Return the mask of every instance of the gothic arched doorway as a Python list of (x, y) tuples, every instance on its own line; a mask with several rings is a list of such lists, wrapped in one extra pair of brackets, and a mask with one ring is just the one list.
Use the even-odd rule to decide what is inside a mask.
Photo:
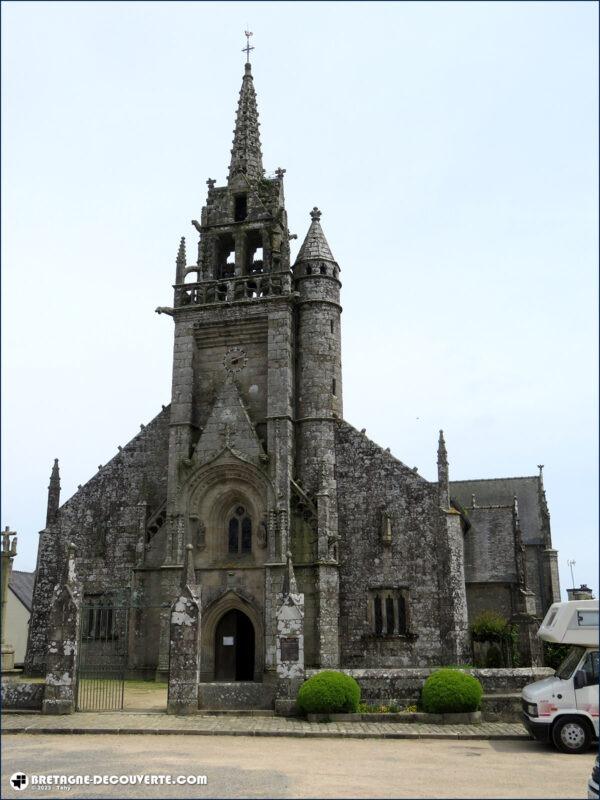
[(242, 612), (237, 609), (232, 609), (223, 615), (216, 626), (215, 637), (215, 681), (254, 681), (255, 650), (255, 632), (251, 620)]

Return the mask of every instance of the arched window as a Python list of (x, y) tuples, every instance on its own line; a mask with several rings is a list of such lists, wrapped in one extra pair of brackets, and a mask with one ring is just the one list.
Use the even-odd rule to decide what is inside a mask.
[(394, 602), (392, 596), (388, 595), (385, 602), (386, 614), (386, 631), (388, 635), (392, 635), (395, 631), (395, 625)]
[(240, 505), (235, 508), (229, 520), (228, 529), (228, 550), (230, 554), (242, 554), (251, 553), (252, 547), (252, 522), (244, 507)]
[(374, 599), (375, 630), (376, 635), (381, 635), (383, 631), (382, 604), (380, 595), (376, 595)]
[(406, 600), (403, 594), (398, 595), (398, 633), (402, 635), (406, 634), (407, 630)]

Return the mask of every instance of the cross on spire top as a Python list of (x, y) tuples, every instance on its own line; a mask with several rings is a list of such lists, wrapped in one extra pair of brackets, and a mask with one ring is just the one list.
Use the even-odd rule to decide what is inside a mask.
[(254, 33), (248, 30), (245, 30), (244, 34), (246, 35), (247, 41), (246, 47), (242, 49), (242, 52), (246, 52), (246, 64), (250, 63), (249, 58), (251, 50), (256, 49), (249, 44), (251, 35), (252, 37)]

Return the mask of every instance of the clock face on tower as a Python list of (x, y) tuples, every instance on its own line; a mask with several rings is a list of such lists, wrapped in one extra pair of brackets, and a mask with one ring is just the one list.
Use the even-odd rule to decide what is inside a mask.
[(231, 373), (236, 373), (240, 371), (245, 367), (247, 360), (246, 352), (242, 348), (237, 347), (231, 348), (226, 352), (223, 362), (226, 370)]

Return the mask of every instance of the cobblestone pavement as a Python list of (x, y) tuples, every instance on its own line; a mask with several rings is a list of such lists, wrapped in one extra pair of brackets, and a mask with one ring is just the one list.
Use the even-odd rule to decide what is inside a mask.
[(56, 716), (11, 713), (2, 715), (2, 733), (128, 733), (269, 736), (416, 739), (529, 739), (528, 734), (521, 723), (482, 723), (478, 725), (441, 725), (410, 723), (369, 723), (353, 722), (309, 723), (303, 720), (278, 717), (230, 716), (215, 716), (201, 715), (181, 717), (152, 713), (107, 712), (101, 713), (80, 712), (72, 715)]

